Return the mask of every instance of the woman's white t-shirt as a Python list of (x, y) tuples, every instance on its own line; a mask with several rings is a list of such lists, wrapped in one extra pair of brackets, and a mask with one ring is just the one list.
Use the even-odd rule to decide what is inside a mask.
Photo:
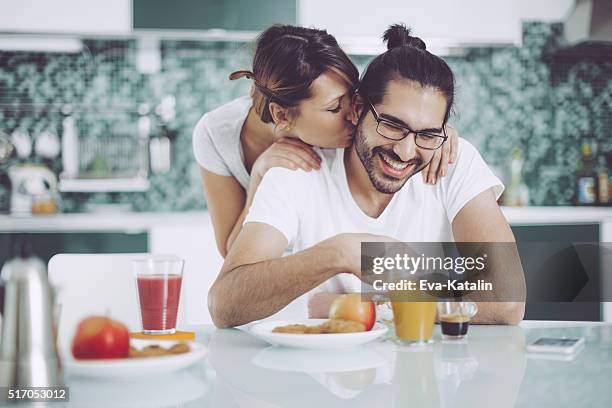
[(232, 176), (240, 183), (243, 188), (247, 189), (250, 181), (250, 176), (244, 165), (240, 136), (242, 128), (252, 104), (251, 96), (243, 96), (203, 115), (194, 129), (192, 139), (194, 155), (199, 165), (209, 171), (222, 176)]

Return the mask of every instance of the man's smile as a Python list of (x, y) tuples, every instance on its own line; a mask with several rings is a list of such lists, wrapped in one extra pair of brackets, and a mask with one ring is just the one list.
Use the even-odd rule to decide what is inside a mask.
[(378, 157), (380, 158), (381, 166), (384, 173), (392, 177), (397, 179), (401, 179), (405, 177), (417, 164), (419, 160), (411, 160), (406, 162), (392, 158), (388, 155), (382, 152), (378, 152)]

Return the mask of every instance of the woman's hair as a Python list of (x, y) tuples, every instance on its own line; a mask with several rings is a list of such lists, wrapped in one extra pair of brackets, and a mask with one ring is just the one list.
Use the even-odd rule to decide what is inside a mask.
[(330, 70), (339, 75), (352, 87), (357, 86), (359, 74), (358, 70), (338, 44), (335, 38), (324, 30), (286, 25), (273, 25), (261, 33), (257, 39), (252, 71), (238, 71), (231, 74), (229, 78), (233, 80), (245, 76), (254, 80), (254, 87), (252, 92), (253, 106), (263, 122), (268, 123), (273, 121), (269, 108), (270, 102), (275, 102), (286, 108), (295, 108), (303, 100), (312, 96), (310, 87), (313, 81), (326, 70)]
[(387, 51), (373, 59), (368, 66), (360, 82), (359, 89), (369, 100), (374, 105), (379, 104), (384, 98), (389, 80), (404, 79), (415, 81), (424, 87), (431, 87), (441, 92), (447, 100), (447, 108), (444, 120), (446, 124), (453, 105), (455, 89), (454, 84), (454, 76), (451, 70), (444, 60), (426, 50), (426, 43), (419, 38), (411, 36), (409, 28), (402, 24), (396, 24), (389, 27), (383, 35), (383, 40), (387, 45)]

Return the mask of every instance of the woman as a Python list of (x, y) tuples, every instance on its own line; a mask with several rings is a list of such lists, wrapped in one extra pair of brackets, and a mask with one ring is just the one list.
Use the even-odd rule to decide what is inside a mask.
[[(231, 80), (243, 77), (253, 80), (251, 95), (237, 99), (204, 115), (196, 125), (193, 136), (193, 146), (196, 159), (199, 165), (219, 251), (224, 257), (239, 233), (244, 219), (259, 184), (268, 169), (279, 166), (295, 170), (315, 171), (320, 168), (321, 159), (311, 147), (334, 148), (345, 147), (351, 144), (353, 129), (349, 119), (350, 99), (358, 81), (358, 70), (339, 46), (335, 38), (323, 30), (284, 25), (274, 25), (264, 31), (257, 39), (252, 71), (237, 71), (230, 75)], [(447, 164), (455, 160), (458, 133), (449, 128), (450, 142), (436, 152), (436, 156), (422, 174), (426, 182), (435, 183), (438, 177), (445, 175)]]

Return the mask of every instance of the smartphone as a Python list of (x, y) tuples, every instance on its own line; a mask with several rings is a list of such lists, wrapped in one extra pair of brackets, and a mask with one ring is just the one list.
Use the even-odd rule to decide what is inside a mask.
[(585, 342), (584, 338), (548, 338), (542, 337), (527, 346), (527, 351), (537, 353), (573, 354), (580, 350), (584, 346)]

